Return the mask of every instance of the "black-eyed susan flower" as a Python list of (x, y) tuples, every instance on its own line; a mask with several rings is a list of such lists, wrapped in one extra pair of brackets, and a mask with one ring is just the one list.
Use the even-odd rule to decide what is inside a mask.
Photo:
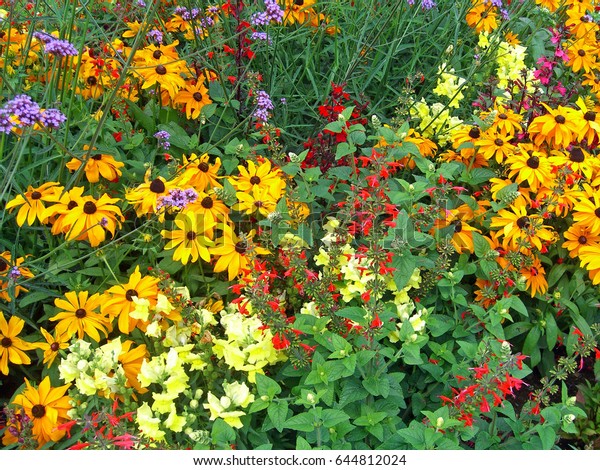
[(498, 16), (497, 8), (490, 2), (485, 2), (481, 0), (473, 0), (473, 4), (466, 15), (466, 21), (469, 26), (474, 29), (478, 34), (482, 32), (489, 33), (496, 29), (498, 27), (497, 14)]
[(45, 341), (46, 342), (38, 342), (39, 347), (43, 352), (43, 364), (47, 364), (46, 367), (50, 368), (55, 360), (58, 356), (60, 351), (68, 349), (72, 335), (67, 332), (61, 334), (55, 331), (53, 335), (43, 328), (40, 328), (40, 331)]
[(585, 226), (574, 224), (565, 232), (563, 234), (565, 240), (561, 247), (568, 249), (569, 251), (569, 256), (572, 258), (579, 256), (580, 250), (584, 247), (594, 245), (600, 243), (600, 235), (595, 235)]
[(35, 277), (28, 267), (22, 265), (26, 257), (19, 257), (13, 260), (12, 255), (9, 251), (5, 251), (0, 254), (0, 298), (8, 302), (12, 301), (11, 295), (18, 297), (21, 292), (27, 292), (28, 290), (23, 286), (21, 281)]
[(540, 261), (537, 257), (534, 257), (531, 266), (522, 268), (520, 273), (526, 284), (526, 287), (529, 291), (532, 298), (536, 296), (536, 294), (544, 294), (548, 288), (548, 283), (545, 274), (545, 270)]
[(2, 312), (0, 312), (0, 373), (7, 376), (9, 372), (8, 364), (25, 365), (31, 364), (31, 360), (24, 351), (26, 351), (38, 348), (38, 344), (25, 341), (17, 336), (21, 333), (25, 324), (24, 320), (12, 315), (7, 322)]
[(110, 288), (102, 295), (102, 302), (101, 311), (112, 319), (117, 319), (119, 331), (126, 334), (129, 333), (138, 326), (143, 328), (144, 324), (142, 320), (130, 317), (130, 313), (136, 309), (134, 299), (144, 299), (148, 300), (150, 306), (156, 305), (158, 293), (158, 278), (151, 276), (142, 276), (138, 265), (133, 272), (126, 283), (117, 285)]
[(598, 141), (598, 137), (600, 133), (600, 112), (598, 112), (598, 106), (590, 99), (583, 99), (581, 96), (576, 103), (580, 111), (580, 118), (581, 128), (577, 139), (581, 142), (585, 140), (590, 145), (595, 145)]
[(152, 55), (145, 55), (143, 64), (132, 68), (135, 73), (140, 76), (142, 83), (142, 89), (147, 89), (154, 86), (160, 86), (162, 90), (167, 92), (172, 101), (175, 97), (179, 90), (185, 87), (185, 80), (182, 75), (186, 73), (185, 60), (171, 58), (167, 54), (163, 54), (157, 59)]
[(195, 119), (199, 117), (203, 107), (212, 102), (208, 93), (208, 90), (204, 84), (204, 76), (196, 80), (186, 82), (186, 84), (177, 94), (174, 99), (175, 106), (182, 108), (186, 115), (186, 119)]
[(28, 225), (32, 225), (37, 219), (43, 224), (48, 223), (48, 217), (44, 218), (45, 203), (53, 199), (58, 191), (59, 194), (63, 187), (57, 182), (47, 182), (36, 188), (29, 186), (27, 190), (23, 195), (19, 194), (5, 205), (5, 209), (11, 212), (17, 207), (20, 207), (16, 217), (17, 224), (22, 227), (26, 221)]
[(505, 159), (515, 151), (516, 147), (510, 142), (513, 137), (511, 136), (504, 135), (492, 129), (488, 129), (487, 131), (483, 132), (480, 138), (477, 142), (477, 152), (483, 155), (488, 160), (494, 158), (498, 163), (502, 163)]
[(283, 20), (284, 24), (289, 24), (291, 25), (297, 23), (301, 25), (310, 22), (313, 17), (317, 16), (316, 12), (314, 9), (316, 0), (284, 0), (284, 6), (285, 10), (283, 16)]
[[(84, 171), (87, 179), (90, 183), (95, 183), (99, 181), (101, 176), (105, 179), (111, 182), (116, 182), (122, 174), (120, 168), (124, 167), (124, 163), (115, 160), (113, 156), (107, 154), (99, 153), (93, 150), (89, 154), (85, 155), (81, 158), (72, 158), (66, 165), (70, 171), (78, 171), (85, 161)], [(83, 149), (87, 150), (90, 148), (86, 145)]]
[(509, 166), (510, 171), (508, 176), (520, 185), (527, 182), (530, 188), (535, 192), (542, 186), (549, 187), (553, 182), (552, 166), (546, 154), (540, 151), (535, 150), (526, 144), (518, 146), (518, 150), (507, 157), (505, 164)]
[(579, 117), (574, 109), (558, 105), (557, 109), (553, 109), (544, 103), (542, 103), (548, 113), (534, 118), (528, 128), (528, 132), (535, 143), (538, 146), (545, 142), (551, 147), (555, 149), (569, 146), (578, 136), (582, 127)]
[(594, 285), (600, 284), (600, 243), (595, 243), (588, 246), (582, 247), (579, 252), (580, 266), (585, 268), (588, 270), (590, 279)]
[(229, 217), (230, 209), (217, 195), (216, 191), (200, 192), (196, 201), (188, 205), (181, 215), (188, 217), (195, 217), (202, 220), (203, 234), (212, 240), (214, 232), (213, 229), (217, 223), (229, 224)]
[(556, 236), (551, 227), (544, 225), (543, 220), (538, 214), (528, 214), (527, 207), (521, 203), (517, 205), (513, 204), (507, 209), (501, 209), (496, 216), (492, 217), (490, 226), (497, 229), (506, 239), (514, 241), (516, 243), (525, 243), (541, 251), (543, 245), (548, 245), (554, 240)]
[(566, 49), (566, 52), (568, 57), (567, 64), (574, 72), (578, 72), (583, 69), (587, 73), (596, 68), (597, 66), (596, 60), (597, 48), (580, 40), (576, 40), (569, 45)]
[(236, 196), (238, 201), (233, 207), (233, 209), (238, 211), (243, 212), (247, 215), (258, 213), (265, 217), (270, 213), (274, 211), (278, 202), (271, 196), (268, 188), (262, 188), (258, 186), (252, 187), (251, 193), (243, 192), (236, 192)]
[(225, 225), (223, 228), (223, 236), (217, 240), (214, 247), (209, 250), (211, 254), (218, 258), (213, 269), (218, 272), (228, 271), (228, 280), (232, 280), (249, 269), (251, 256), (269, 254), (268, 250), (253, 245), (252, 240), (253, 233), (238, 237), (234, 232), (232, 227)]
[[(513, 136), (522, 131), (522, 127), (521, 123), (523, 116), (515, 112), (511, 109), (496, 104), (494, 108), (494, 119), (492, 125), (500, 134), (507, 136)], [(486, 118), (488, 113), (482, 113), (482, 119)]]
[(49, 320), (58, 322), (55, 328), (55, 334), (60, 335), (66, 334), (70, 339), (75, 333), (79, 339), (83, 339), (86, 335), (98, 342), (101, 340), (101, 333), (105, 338), (110, 330), (110, 321), (105, 314), (100, 312), (100, 308), (102, 301), (100, 294), (95, 294), (89, 295), (88, 291), (75, 292), (71, 291), (64, 294), (64, 298), (59, 298), (55, 299), (54, 304), (60, 311)]
[(590, 154), (587, 150), (579, 146), (569, 146), (567, 149), (551, 151), (549, 158), (550, 163), (554, 166), (561, 168), (568, 167), (574, 172), (590, 180), (592, 177), (594, 169), (598, 164), (597, 159)]
[(221, 166), (221, 161), (219, 157), (215, 158), (214, 162), (211, 162), (211, 157), (206, 153), (199, 156), (192, 153), (189, 158), (183, 155), (183, 163), (184, 171), (176, 181), (178, 185), (185, 186), (191, 186), (199, 192), (206, 191), (215, 188), (221, 188), (222, 184), (220, 183), (218, 174)]
[(121, 223), (124, 219), (120, 209), (116, 204), (120, 200), (117, 198), (112, 198), (104, 194), (97, 200), (91, 196), (83, 196), (77, 205), (71, 208), (62, 221), (63, 225), (70, 227), (65, 237), (69, 240), (88, 240), (93, 248), (97, 246), (106, 239), (106, 231), (110, 232), (111, 236), (114, 236), (116, 228), (121, 226)]
[(31, 418), (33, 422), (33, 435), (40, 447), (51, 441), (56, 442), (63, 438), (67, 431), (59, 429), (59, 425), (70, 420), (67, 413), (72, 407), (70, 403), (72, 399), (65, 394), (70, 385), (69, 384), (58, 387), (52, 387), (48, 376), (41, 381), (38, 388), (31, 385), (29, 381), (25, 379), (26, 387), (23, 392), (18, 394), (15, 398), (12, 403), (22, 408), (25, 414)]
[[(168, 195), (169, 191), (175, 187), (173, 183), (160, 176), (150, 180), (148, 173), (145, 177), (145, 182), (126, 192), (126, 200), (133, 205), (138, 217), (145, 215), (148, 216), (157, 213), (157, 206), (160, 198)], [(160, 218), (164, 217), (163, 213)]]
[(149, 356), (148, 352), (145, 344), (137, 345), (131, 340), (127, 340), (122, 343), (121, 353), (118, 355), (118, 360), (122, 366), (129, 385), (133, 387), (138, 393), (144, 393), (148, 391), (146, 388), (142, 387), (137, 377), (140, 372), (143, 361)]
[(581, 225), (585, 226), (589, 229), (591, 234), (596, 235), (600, 235), (600, 194), (594, 194), (590, 199), (586, 198), (582, 198), (577, 202), (573, 208), (573, 217), (574, 221)]
[(207, 262), (210, 261), (209, 247), (214, 246), (214, 243), (207, 234), (212, 234), (217, 221), (208, 219), (201, 215), (197, 214), (193, 211), (186, 211), (186, 213), (178, 214), (174, 222), (178, 229), (169, 231), (165, 230), (161, 231), (161, 235), (165, 238), (171, 240), (165, 245), (165, 250), (176, 249), (173, 253), (173, 260), (178, 261), (185, 265), (190, 261), (195, 263), (199, 258)]
[(52, 224), (51, 233), (55, 235), (69, 232), (70, 226), (64, 224), (64, 220), (71, 210), (84, 203), (82, 201), (83, 194), (85, 187), (77, 186), (70, 190), (62, 193), (57, 193), (48, 200), (54, 203), (46, 208), (43, 214), (43, 216), (53, 221)]
[(282, 177), (282, 172), (278, 169), (273, 169), (270, 160), (265, 160), (257, 166), (253, 161), (247, 161), (247, 168), (242, 165), (238, 165), (239, 176), (230, 178), (231, 183), (238, 191), (250, 193), (253, 187), (257, 186), (263, 188), (268, 188), (270, 195), (276, 200), (280, 199), (285, 188), (285, 181)]

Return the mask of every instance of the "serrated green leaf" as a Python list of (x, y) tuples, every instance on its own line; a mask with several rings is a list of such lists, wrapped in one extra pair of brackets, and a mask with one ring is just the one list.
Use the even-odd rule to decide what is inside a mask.
[(335, 409), (324, 409), (321, 416), (323, 426), (328, 428), (333, 427), (345, 421), (349, 421), (349, 416), (344, 411)]
[(277, 401), (270, 404), (267, 409), (267, 413), (273, 424), (276, 429), (280, 432), (286, 427), (286, 422), (288, 410), (288, 403), (285, 401)]
[(306, 432), (310, 432), (314, 430), (315, 426), (315, 421), (313, 416), (307, 412), (303, 412), (299, 414), (292, 417), (285, 422), (283, 427), (289, 429)]
[(379, 377), (372, 376), (365, 378), (362, 382), (363, 387), (373, 396), (381, 396), (386, 399), (389, 396), (390, 388), (389, 380), (385, 377)]

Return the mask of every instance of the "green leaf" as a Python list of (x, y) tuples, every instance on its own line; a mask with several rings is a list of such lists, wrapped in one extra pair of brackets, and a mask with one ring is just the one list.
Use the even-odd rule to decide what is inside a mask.
[(556, 433), (552, 427), (541, 425), (536, 426), (538, 434), (542, 443), (542, 450), (551, 450), (554, 446), (556, 439)]
[(395, 270), (393, 275), (397, 290), (402, 290), (408, 283), (416, 267), (416, 262), (413, 256), (407, 253), (401, 253), (399, 254), (394, 254), (392, 261), (392, 266)]
[(552, 287), (558, 282), (565, 272), (567, 268), (567, 264), (555, 264), (551, 269), (547, 277), (548, 287)]
[(328, 428), (333, 427), (345, 421), (349, 421), (349, 416), (344, 411), (335, 409), (324, 409), (321, 417), (323, 422), (323, 426)]
[(262, 396), (266, 395), (271, 399), (282, 391), (281, 386), (274, 380), (267, 376), (263, 374), (255, 374), (257, 388), (259, 395)]
[(336, 152), (336, 160), (338, 160), (345, 156), (349, 155), (355, 152), (356, 151), (356, 147), (346, 142), (341, 142), (337, 145)]
[(314, 417), (307, 412), (303, 412), (299, 414), (292, 417), (286, 421), (283, 427), (286, 428), (298, 431), (309, 432), (313, 431), (315, 427)]
[(386, 399), (389, 396), (390, 388), (389, 380), (385, 377), (381, 377), (371, 376), (363, 380), (362, 383), (363, 387), (373, 396), (381, 396)]
[(229, 444), (235, 441), (236, 435), (234, 429), (227, 423), (221, 418), (217, 418), (214, 423), (211, 432), (211, 436), (213, 443), (218, 444), (224, 445)]
[(296, 450), (311, 450), (312, 448), (309, 442), (301, 436), (297, 436), (296, 443)]
[(546, 324), (545, 329), (547, 345), (549, 350), (552, 350), (556, 344), (558, 337), (559, 330), (553, 312), (547, 312), (545, 319)]
[(474, 250), (477, 257), (483, 257), (491, 250), (490, 245), (486, 239), (482, 235), (477, 232), (473, 231), (472, 234), (474, 246)]
[(288, 405), (287, 401), (277, 401), (271, 403), (267, 409), (267, 413), (273, 424), (276, 429), (280, 432), (286, 427), (286, 421), (288, 409)]

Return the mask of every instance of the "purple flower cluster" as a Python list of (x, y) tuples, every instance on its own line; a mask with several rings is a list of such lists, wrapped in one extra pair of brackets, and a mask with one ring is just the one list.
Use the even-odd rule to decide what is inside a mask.
[(65, 122), (67, 118), (63, 113), (56, 109), (50, 108), (42, 111), (40, 118), (40, 122), (46, 127), (51, 128), (58, 128), (61, 124)]
[(185, 7), (180, 6), (175, 8), (174, 13), (175, 14), (181, 16), (181, 18), (185, 21), (189, 21), (195, 18), (200, 14), (200, 10), (197, 8), (193, 8), (190, 10)]
[(23, 128), (34, 125), (38, 122), (47, 127), (52, 128), (58, 128), (62, 123), (66, 121), (66, 116), (58, 110), (53, 108), (46, 109), (42, 111), (39, 105), (35, 102), (27, 95), (21, 94), (8, 101), (3, 108), (0, 108), (0, 131), (6, 134), (10, 133), (13, 127)]
[(255, 26), (266, 26), (273, 22), (278, 23), (282, 23), (284, 15), (283, 9), (277, 4), (276, 0), (264, 0), (266, 11), (253, 14), (251, 18), (251, 24)]
[(147, 33), (146, 37), (152, 41), (156, 42), (160, 44), (163, 40), (163, 34), (160, 30), (156, 29), (153, 29)]
[(159, 145), (164, 149), (166, 150), (170, 148), (170, 144), (167, 140), (171, 137), (169, 133), (169, 132), (162, 130), (164, 131), (159, 131), (154, 134), (154, 136), (158, 141)]
[(269, 112), (273, 110), (274, 106), (268, 93), (262, 90), (259, 90), (256, 95), (256, 102), (255, 100), (256, 107), (253, 116), (259, 120), (264, 122), (268, 121), (269, 116)]
[(10, 280), (15, 281), (20, 278), (22, 274), (19, 268), (20, 267), (14, 266), (9, 270), (8, 276)]
[(256, 31), (251, 33), (250, 38), (255, 41), (264, 41), (270, 44), (272, 43), (271, 39), (267, 33), (265, 32), (258, 32)]
[(425, 10), (429, 10), (435, 7), (436, 5), (435, 1), (431, 0), (422, 0), (421, 7)]
[(157, 210), (166, 209), (173, 209), (173, 208), (182, 210), (189, 204), (194, 203), (198, 197), (198, 193), (192, 188), (188, 188), (184, 190), (176, 188), (169, 191), (168, 195), (159, 198), (157, 204)]
[(51, 54), (59, 57), (74, 56), (78, 56), (78, 51), (73, 44), (66, 40), (58, 39), (47, 33), (42, 31), (34, 32), (34, 37), (43, 43), (44, 43), (44, 50), (47, 54)]

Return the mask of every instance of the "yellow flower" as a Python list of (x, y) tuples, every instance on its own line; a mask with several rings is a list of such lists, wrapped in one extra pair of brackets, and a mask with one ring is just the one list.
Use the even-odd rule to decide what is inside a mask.
[(54, 196), (50, 197), (49, 201), (54, 203), (43, 211), (43, 217), (53, 220), (51, 232), (53, 235), (57, 235), (61, 233), (65, 234), (69, 232), (70, 226), (64, 224), (64, 220), (68, 213), (74, 208), (83, 204), (83, 200), (82, 200), (84, 189), (83, 187), (74, 187), (70, 190), (62, 193), (57, 192)]
[(216, 226), (216, 222), (208, 220), (204, 217), (193, 212), (185, 212), (187, 213), (178, 214), (174, 222), (178, 229), (170, 231), (165, 230), (161, 231), (161, 235), (165, 238), (171, 240), (165, 245), (165, 250), (169, 250), (175, 248), (173, 255), (173, 260), (178, 261), (185, 265), (188, 261), (195, 262), (200, 258), (207, 262), (210, 262), (210, 253), (208, 247), (214, 246), (214, 242), (206, 235)]
[(537, 191), (541, 186), (549, 187), (553, 182), (552, 166), (548, 158), (544, 153), (530, 149), (525, 146), (521, 145), (517, 151), (511, 155), (507, 157), (505, 164), (510, 166), (509, 178), (517, 177), (514, 180), (519, 184), (526, 182), (533, 191)]
[(534, 214), (528, 215), (525, 205), (510, 205), (510, 210), (505, 209), (499, 210), (497, 216), (492, 217), (491, 222), (491, 228), (499, 228), (499, 233), (503, 234), (506, 240), (517, 243), (522, 243), (526, 244), (525, 248), (529, 248), (534, 247), (541, 251), (543, 245), (547, 245), (554, 241), (555, 235), (550, 227), (543, 225), (543, 219), (538, 215)]
[(258, 212), (265, 217), (276, 209), (277, 200), (274, 200), (270, 194), (268, 187), (253, 186), (251, 193), (237, 191), (236, 194), (238, 201), (232, 208), (248, 215)]
[(184, 172), (177, 180), (177, 184), (181, 186), (191, 186), (199, 192), (214, 188), (221, 188), (222, 184), (218, 180), (218, 173), (221, 166), (221, 160), (217, 157), (213, 163), (210, 162), (211, 158), (207, 153), (198, 156), (193, 152), (188, 159), (184, 154), (183, 161)]
[(20, 206), (16, 219), (18, 225), (22, 227), (25, 222), (31, 226), (37, 219), (43, 224), (47, 223), (48, 219), (43, 216), (45, 208), (44, 202), (50, 201), (58, 191), (59, 194), (62, 188), (58, 182), (47, 182), (36, 189), (29, 185), (26, 192), (22, 195), (18, 195), (6, 204), (5, 209), (11, 212), (16, 208)]
[(203, 107), (212, 102), (208, 94), (208, 90), (204, 85), (204, 76), (192, 82), (188, 82), (185, 87), (178, 92), (174, 99), (174, 104), (182, 107), (185, 112), (187, 119), (195, 119), (199, 117)]
[(223, 236), (216, 242), (216, 246), (210, 249), (210, 253), (218, 258), (214, 268), (214, 272), (219, 272), (228, 271), (228, 278), (230, 281), (242, 273), (247, 272), (249, 264), (250, 258), (253, 254), (269, 254), (268, 250), (258, 247), (254, 247), (251, 242), (252, 233), (245, 237), (240, 238), (233, 232), (233, 228), (228, 225), (223, 225)]
[[(70, 171), (78, 171), (85, 160), (86, 163), (84, 169), (87, 180), (91, 183), (95, 183), (99, 181), (101, 176), (111, 182), (116, 182), (122, 174), (120, 168), (124, 166), (124, 163), (115, 160), (113, 156), (101, 153), (96, 153), (92, 150), (87, 152), (82, 159), (76, 158), (71, 159), (66, 165)], [(85, 145), (83, 149), (88, 150), (89, 146)]]
[(39, 348), (44, 351), (43, 359), (43, 363), (46, 364), (49, 369), (61, 350), (68, 349), (71, 336), (67, 332), (60, 334), (57, 332), (53, 335), (43, 328), (39, 328), (46, 342), (39, 343)]
[(147, 174), (145, 177), (145, 182), (139, 185), (134, 189), (127, 191), (126, 196), (127, 201), (133, 205), (138, 217), (153, 214), (157, 212), (157, 206), (159, 198), (167, 195), (170, 190), (174, 187), (173, 183), (169, 182), (164, 178), (160, 176), (150, 181), (150, 180)]
[(61, 310), (49, 320), (58, 322), (55, 328), (56, 335), (61, 335), (65, 334), (70, 338), (73, 334), (77, 333), (78, 339), (82, 339), (86, 335), (98, 342), (100, 341), (100, 332), (106, 337), (110, 329), (110, 324), (109, 320), (105, 315), (98, 312), (102, 301), (100, 294), (94, 294), (90, 296), (86, 290), (79, 292), (68, 292), (64, 295), (65, 299), (55, 299), (54, 305)]
[(131, 274), (127, 283), (114, 286), (110, 288), (104, 293), (101, 307), (102, 313), (110, 316), (110, 318), (118, 318), (118, 327), (121, 332), (126, 334), (131, 332), (137, 326), (143, 329), (144, 323), (139, 320), (130, 317), (130, 313), (136, 308), (134, 297), (141, 299), (148, 299), (151, 305), (156, 305), (158, 292), (158, 279), (151, 276), (142, 276), (140, 272), (139, 266), (136, 266), (135, 271)]
[(285, 186), (285, 182), (282, 177), (282, 172), (278, 169), (273, 169), (270, 161), (266, 160), (258, 166), (252, 161), (247, 161), (247, 168), (242, 165), (238, 165), (239, 176), (230, 179), (231, 183), (238, 191), (250, 193), (253, 187), (257, 186), (268, 189), (270, 195), (276, 200), (280, 199), (283, 193)]
[(143, 361), (149, 355), (145, 343), (135, 347), (135, 345), (132, 340), (127, 340), (122, 343), (122, 349), (118, 359), (122, 366), (129, 385), (131, 386), (140, 393), (144, 393), (148, 391), (146, 388), (142, 387), (138, 378)]
[(561, 247), (568, 249), (570, 258), (574, 258), (580, 254), (580, 250), (584, 247), (600, 243), (600, 235), (593, 235), (588, 228), (579, 224), (573, 224), (563, 235), (565, 240)]
[[(19, 296), (21, 292), (28, 292), (28, 289), (22, 286), (21, 280), (33, 278), (34, 276), (32, 272), (28, 268), (21, 265), (25, 259), (25, 257), (16, 258), (13, 263), (11, 254), (9, 251), (0, 252), (0, 298), (8, 302), (12, 302), (11, 294), (14, 294), (15, 298)], [(16, 281), (11, 278), (11, 270), (18, 274), (18, 277)]]
[(535, 256), (532, 266), (521, 269), (520, 272), (521, 276), (525, 279), (527, 288), (530, 292), (532, 299), (538, 293), (543, 294), (547, 291), (548, 285), (545, 275), (545, 270), (541, 264), (541, 261)]
[(486, 3), (480, 0), (474, 0), (471, 9), (467, 12), (466, 19), (467, 24), (472, 28), (474, 28), (478, 34), (482, 32), (489, 33), (496, 29), (498, 27), (497, 18), (497, 8), (490, 3)]
[(65, 396), (66, 391), (70, 386), (70, 384), (53, 388), (51, 385), (49, 377), (45, 377), (40, 383), (38, 388), (33, 387), (25, 378), (26, 387), (24, 391), (16, 396), (12, 403), (22, 407), (24, 411), (33, 421), (33, 435), (36, 439), (40, 447), (51, 441), (56, 442), (60, 440), (65, 434), (65, 430), (58, 430), (58, 425), (63, 423), (69, 420), (67, 413), (71, 408), (69, 396)]
[(40, 346), (35, 343), (30, 343), (17, 337), (22, 331), (25, 323), (23, 319), (13, 316), (7, 322), (2, 312), (0, 312), (0, 373), (7, 376), (9, 372), (8, 364), (11, 363), (19, 365), (27, 365), (31, 364), (30, 358), (26, 355), (24, 351), (35, 349)]
[(528, 128), (529, 133), (537, 146), (545, 142), (552, 148), (566, 148), (579, 134), (582, 127), (581, 123), (578, 118), (576, 110), (561, 106), (554, 110), (544, 103), (542, 103), (548, 113), (534, 118)]
[(600, 193), (595, 193), (591, 199), (583, 198), (578, 201), (573, 208), (573, 219), (580, 225), (586, 226), (590, 231), (591, 234), (596, 235), (600, 235)]
[(69, 230), (66, 236), (67, 240), (89, 240), (91, 247), (96, 247), (106, 239), (106, 229), (113, 237), (117, 227), (121, 227), (121, 222), (124, 218), (119, 207), (116, 204), (120, 199), (110, 197), (105, 193), (97, 200), (91, 196), (82, 196), (78, 204), (71, 209), (65, 216), (62, 222), (63, 226), (68, 226)]
[(588, 271), (591, 280), (594, 285), (600, 284), (600, 243), (596, 243), (588, 246), (582, 247), (579, 253), (580, 263), (581, 267), (585, 267)]
[(156, 441), (163, 441), (166, 433), (160, 429), (161, 418), (154, 417), (152, 410), (148, 404), (145, 402), (137, 408), (135, 420), (141, 432), (146, 436)]

